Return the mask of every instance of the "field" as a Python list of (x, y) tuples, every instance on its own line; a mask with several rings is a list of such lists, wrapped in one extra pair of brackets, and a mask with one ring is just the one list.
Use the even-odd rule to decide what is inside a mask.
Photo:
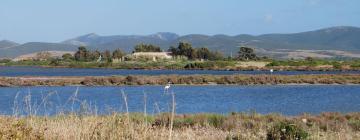
[(161, 139), (224, 139), (234, 140), (271, 139), (314, 139), (318, 140), (353, 139), (360, 139), (360, 113), (345, 114), (335, 113), (324, 113), (316, 116), (306, 114), (294, 117), (277, 115), (277, 114), (262, 115), (254, 113), (233, 113), (226, 115), (206, 114), (184, 115), (172, 115), (168, 113), (156, 115), (136, 114), (112, 114), (103, 116), (83, 114), (62, 115), (46, 117), (35, 117), (37, 116), (25, 117), (0, 116), (0, 139), (86, 139), (146, 139), (150, 140)]

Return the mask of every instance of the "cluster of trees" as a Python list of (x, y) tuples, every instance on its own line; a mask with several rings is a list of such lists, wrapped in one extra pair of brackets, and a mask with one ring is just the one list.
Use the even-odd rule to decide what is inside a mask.
[(254, 49), (246, 47), (240, 47), (240, 49), (238, 53), (238, 59), (241, 60), (257, 60), (258, 58), (255, 53), (254, 50)]
[(214, 60), (218, 60), (223, 59), (223, 55), (220, 52), (216, 51), (211, 51), (207, 48), (205, 47), (197, 48), (193, 48), (191, 44), (189, 43), (184, 42), (180, 42), (178, 46), (179, 47), (175, 47), (171, 46), (168, 51), (172, 53), (173, 56), (186, 56), (187, 58), (192, 60), (197, 59)]
[(65, 54), (62, 56), (64, 60), (71, 60), (73, 59), (77, 61), (94, 61), (99, 60), (100, 57), (101, 59), (102, 60), (106, 60), (104, 61), (110, 62), (114, 59), (119, 59), (123, 58), (126, 54), (126, 53), (119, 49), (116, 50), (112, 52), (108, 50), (107, 50), (103, 52), (97, 51), (99, 50), (91, 51), (87, 50), (86, 47), (80, 46), (82, 47), (79, 47), (77, 52), (76, 52), (74, 56), (73, 56), (70, 54)]
[[(201, 59), (206, 60), (223, 60), (224, 58), (223, 54), (217, 51), (210, 51), (207, 47), (193, 48), (190, 43), (180, 42), (177, 47), (171, 46), (168, 50), (172, 55), (176, 57), (180, 57), (184, 56), (191, 60)], [(90, 61), (97, 61), (100, 57), (102, 61), (106, 61), (110, 62), (114, 59), (120, 59), (125, 57), (126, 53), (119, 49), (112, 52), (107, 50), (103, 52), (97, 50), (93, 51), (87, 50), (85, 46), (80, 46), (74, 56), (67, 54), (63, 55), (63, 60)], [(238, 53), (238, 57), (235, 59), (242, 60), (257, 60), (258, 58), (252, 48), (245, 47), (241, 47)], [(134, 52), (162, 52), (161, 47), (150, 44), (139, 44), (134, 47)]]
[[(197, 48), (193, 48), (191, 44), (189, 43), (184, 42), (180, 42), (177, 48), (172, 46), (167, 50), (171, 52), (173, 56), (185, 56), (189, 59), (193, 60), (195, 59), (214, 60), (220, 60), (224, 59), (223, 54), (217, 51), (211, 51), (207, 48), (205, 47)], [(241, 49), (239, 50), (237, 60), (258, 60), (259, 58), (260, 57), (256, 56), (254, 49), (247, 47), (243, 47), (245, 46), (239, 48)]]
[(141, 43), (141, 44), (136, 45), (134, 49), (134, 52), (162, 52), (161, 48), (157, 46), (150, 44), (145, 44)]

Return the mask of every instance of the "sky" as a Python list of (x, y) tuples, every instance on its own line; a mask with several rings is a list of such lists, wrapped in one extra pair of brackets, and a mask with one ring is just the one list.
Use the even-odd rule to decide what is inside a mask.
[(37, 41), (46, 42), (58, 42), (78, 36), (90, 33), (95, 33), (101, 35), (146, 35), (158, 32), (173, 32), (180, 35), (193, 34), (205, 34), (209, 35), (222, 34), (232, 35), (245, 34), (249, 34), (256, 35), (270, 33), (292, 33), (312, 30), (335, 26), (355, 26), (360, 27), (360, 0), (0, 0), (0, 40), (5, 39), (21, 43)]

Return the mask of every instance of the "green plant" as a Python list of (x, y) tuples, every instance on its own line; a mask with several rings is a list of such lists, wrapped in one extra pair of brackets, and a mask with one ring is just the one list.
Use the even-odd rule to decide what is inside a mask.
[(306, 131), (299, 127), (295, 124), (288, 122), (280, 122), (276, 124), (273, 127), (268, 130), (267, 135), (267, 140), (300, 140), (307, 139), (309, 135)]
[(214, 127), (216, 128), (220, 128), (223, 124), (225, 120), (225, 117), (222, 115), (218, 115), (215, 114), (208, 116), (208, 121), (209, 125)]
[(352, 121), (348, 121), (350, 122), (348, 123), (351, 128), (356, 131), (360, 131), (360, 120), (350, 120)]

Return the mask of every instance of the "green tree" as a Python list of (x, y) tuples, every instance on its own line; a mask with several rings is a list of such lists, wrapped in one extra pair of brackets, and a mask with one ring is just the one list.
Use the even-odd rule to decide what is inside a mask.
[(173, 46), (169, 46), (171, 47), (167, 50), (172, 53), (170, 54), (174, 56), (179, 56), (180, 55), (179, 50), (179, 49)]
[(119, 49), (115, 49), (117, 50), (113, 51), (112, 56), (113, 59), (120, 59), (126, 55), (126, 53)]
[(184, 42), (180, 42), (178, 48), (178, 55), (182, 55), (188, 57), (188, 59), (196, 59), (196, 51), (193, 47), (192, 49), (192, 45), (189, 43)]
[(239, 54), (238, 59), (243, 60), (253, 60), (257, 58), (256, 54), (255, 54), (253, 49), (252, 48), (244, 47), (240, 47), (240, 51), (237, 53)]
[(209, 60), (223, 60), (224, 58), (223, 54), (222, 53), (218, 51), (214, 51), (213, 53), (212, 51), (209, 57)]
[(150, 44), (145, 44), (141, 43), (141, 44), (136, 45), (134, 49), (134, 52), (161, 52), (161, 51), (160, 47)]
[(206, 60), (210, 59), (210, 58), (212, 54), (209, 50), (208, 48), (203, 47), (201, 48), (196, 49), (196, 54), (197, 58), (201, 59), (205, 59)]
[(112, 56), (110, 51), (108, 50), (106, 50), (102, 53), (103, 59), (104, 60), (108, 61), (106, 62), (111, 62), (112, 60)]
[(73, 55), (69, 53), (64, 54), (62, 55), (62, 59), (66, 61), (69, 61), (74, 59)]
[(98, 60), (100, 56), (102, 56), (101, 52), (97, 50), (93, 51), (95, 52), (90, 52), (89, 58), (86, 58), (90, 61), (94, 61)]
[(87, 61), (90, 54), (88, 50), (87, 50), (85, 46), (80, 46), (78, 49), (78, 50), (75, 54), (74, 56), (76, 61)]

